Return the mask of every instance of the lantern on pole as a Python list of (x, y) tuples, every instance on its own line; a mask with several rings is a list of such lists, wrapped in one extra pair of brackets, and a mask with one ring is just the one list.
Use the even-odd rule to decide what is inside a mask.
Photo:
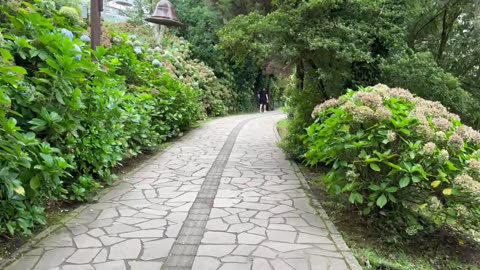
[(154, 12), (151, 17), (144, 19), (148, 22), (158, 25), (156, 30), (157, 34), (157, 43), (160, 44), (165, 30), (165, 26), (182, 26), (182, 24), (177, 17), (174, 5), (170, 1), (166, 0), (160, 0), (158, 3)]
[(178, 19), (176, 15), (175, 7), (174, 6), (170, 1), (166, 0), (161, 0), (157, 5), (153, 15), (151, 17), (144, 19), (147, 21), (155, 24), (169, 26), (181, 26), (183, 25)]

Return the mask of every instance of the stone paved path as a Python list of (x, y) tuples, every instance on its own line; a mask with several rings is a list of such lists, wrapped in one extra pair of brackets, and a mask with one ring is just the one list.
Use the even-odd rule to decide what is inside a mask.
[(10, 266), (6, 270), (159, 270), (182, 269), (207, 270), (284, 270), (361, 269), (323, 211), (319, 217), (309, 204), (295, 166), (285, 159), (284, 154), (276, 145), (275, 123), (285, 116), (277, 113), (237, 116), (215, 120), (192, 132), (162, 154), (149, 161), (117, 186), (105, 193), (97, 203), (79, 209), (78, 214), (50, 235), (34, 245), (33, 249)]

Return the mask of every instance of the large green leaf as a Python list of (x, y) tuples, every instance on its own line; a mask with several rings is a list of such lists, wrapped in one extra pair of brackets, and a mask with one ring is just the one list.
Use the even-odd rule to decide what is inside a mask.
[(379, 165), (375, 163), (371, 163), (370, 166), (371, 169), (377, 172), (380, 172), (381, 170), (380, 166)]
[(40, 177), (37, 175), (35, 175), (30, 181), (30, 186), (33, 190), (37, 190), (40, 186), (41, 184)]
[(402, 177), (399, 182), (399, 186), (402, 188), (403, 188), (409, 185), (410, 183), (410, 176), (406, 175), (407, 176)]
[(376, 200), (376, 205), (381, 208), (382, 208), (386, 205), (388, 200), (387, 201), (387, 197), (383, 194)]
[(20, 185), (19, 185), (15, 187), (14, 188), (15, 193), (19, 194), (20, 195), (25, 196), (25, 189)]

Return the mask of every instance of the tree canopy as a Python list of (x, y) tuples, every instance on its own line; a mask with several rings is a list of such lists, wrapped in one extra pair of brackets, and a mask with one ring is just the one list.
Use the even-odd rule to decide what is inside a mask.
[[(477, 45), (479, 36), (478, 21), (478, 4), (465, 0), (427, 0), (423, 1), (403, 0), (399, 1), (351, 0), (346, 1), (334, 0), (296, 1), (273, 1), (275, 10), (265, 15), (258, 11), (238, 16), (232, 20), (219, 32), (220, 40), (219, 47), (238, 63), (252, 56), (260, 66), (274, 59), (288, 65), (295, 65), (300, 90), (313, 86), (324, 99), (340, 95), (345, 88), (371, 85), (381, 81), (399, 83), (395, 86), (405, 86), (391, 73), (408, 71), (401, 67), (397, 70), (391, 70), (400, 59), (414, 58), (424, 66), (432, 66), (434, 74), (426, 74), (422, 79), (428, 85), (428, 81), (438, 77), (446, 90), (441, 93), (433, 93), (422, 87), (426, 85), (410, 85), (412, 91), (423, 94), (427, 98), (444, 102), (455, 110), (456, 105), (448, 102), (452, 95), (460, 96), (453, 99), (474, 108), (478, 108), (478, 101), (472, 102), (472, 95), (478, 95), (474, 81), (477, 80), (479, 65)], [(468, 108), (456, 109), (469, 123), (478, 124), (478, 117), (469, 117)], [(405, 78), (405, 83), (412, 78)]]

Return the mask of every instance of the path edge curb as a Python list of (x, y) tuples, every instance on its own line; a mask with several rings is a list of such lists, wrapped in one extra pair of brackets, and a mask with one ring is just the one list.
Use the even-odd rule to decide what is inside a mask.
[[(302, 186), (306, 192), (308, 198), (310, 203), (313, 207), (319, 216), (323, 219), (330, 234), (332, 240), (337, 248), (341, 253), (345, 259), (346, 262), (351, 270), (361, 270), (363, 269), (351, 251), (351, 250), (344, 240), (342, 236), (333, 223), (330, 219), (328, 215), (323, 208), (318, 200), (312, 195), (313, 193), (311, 188), (300, 169), (296, 162), (289, 160), (289, 162), (294, 169), (296, 175), (300, 181)], [(278, 132), (277, 126), (278, 120), (273, 127), (277, 143), (281, 141), (281, 138)]]

